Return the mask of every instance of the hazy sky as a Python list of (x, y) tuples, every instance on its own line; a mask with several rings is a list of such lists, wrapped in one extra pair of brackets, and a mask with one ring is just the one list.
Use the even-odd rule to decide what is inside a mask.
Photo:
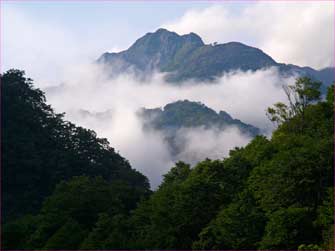
[(1, 1), (1, 60), (2, 71), (15, 67), (24, 69), (35, 79), (47, 86), (59, 83), (62, 79), (63, 72), (69, 67), (84, 62), (92, 61), (106, 51), (119, 51), (127, 48), (139, 37), (160, 27), (165, 27), (181, 34), (192, 32), (198, 33), (206, 43), (219, 42), (239, 41), (263, 50), (279, 62), (291, 63), (321, 68), (333, 65), (334, 51), (334, 7), (332, 2), (302, 2), (232, 2), (202, 1), (164, 1), (158, 2), (148, 1), (144, 2), (134, 1), (123, 2), (119, 1)]

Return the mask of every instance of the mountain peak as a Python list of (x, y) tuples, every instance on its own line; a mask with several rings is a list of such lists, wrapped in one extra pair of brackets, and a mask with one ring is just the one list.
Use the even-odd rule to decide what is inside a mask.
[(179, 36), (176, 32), (170, 31), (166, 29), (162, 28), (157, 29), (155, 32), (150, 32), (145, 34), (142, 38), (145, 37), (149, 37), (147, 36), (152, 37), (179, 37)]
[(153, 33), (175, 33), (175, 34), (177, 33), (168, 30), (164, 28), (160, 28), (158, 29)]
[(180, 35), (175, 32), (167, 30), (168, 29), (163, 28), (159, 28), (154, 32), (149, 32), (139, 39), (136, 41), (142, 40), (146, 38), (157, 38), (164, 39), (168, 38), (181, 40), (182, 41), (186, 43), (188, 42), (189, 43), (197, 44), (200, 46), (204, 45), (204, 44), (200, 36), (195, 33), (192, 32), (188, 34)]
[(135, 69), (140, 71), (149, 72), (155, 69), (163, 69), (168, 67), (173, 62), (178, 61), (178, 57), (183, 57), (184, 54), (194, 50), (199, 47), (203, 46), (204, 44), (200, 37), (193, 33), (181, 36), (174, 32), (169, 31), (163, 28), (160, 28), (154, 32), (150, 32), (135, 41), (135, 42), (128, 50), (124, 51), (117, 55), (107, 54), (102, 57), (111, 63), (115, 62), (119, 65), (124, 62), (126, 66), (134, 66)]
[(161, 72), (167, 73), (165, 78), (168, 82), (181, 83), (186, 80), (193, 79), (197, 81), (212, 81), (221, 76), (229, 72), (238, 70), (245, 71), (254, 71), (271, 67), (278, 67), (281, 74), (288, 76), (294, 75), (311, 76), (316, 79), (321, 81), (328, 85), (332, 83), (334, 78), (332, 69), (325, 69), (320, 72), (308, 67), (301, 67), (293, 65), (287, 65), (278, 63), (272, 58), (260, 49), (236, 41), (220, 44), (216, 43), (212, 44), (204, 44), (200, 36), (192, 32), (188, 34), (180, 35), (164, 28), (160, 28), (155, 31), (147, 33), (136, 41), (129, 49), (118, 53), (104, 53), (97, 62), (114, 66), (110, 68), (111, 75), (129, 71), (134, 72), (139, 76), (146, 76), (157, 70)]
[(204, 44), (204, 43), (200, 36), (195, 33), (191, 32), (191, 33), (184, 35), (181, 36), (184, 40), (193, 44), (198, 44), (196, 45), (203, 46)]

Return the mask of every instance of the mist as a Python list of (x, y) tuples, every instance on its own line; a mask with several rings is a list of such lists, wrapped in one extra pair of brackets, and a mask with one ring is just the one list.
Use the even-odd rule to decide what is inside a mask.
[(112, 147), (130, 162), (131, 166), (141, 172), (149, 178), (151, 186), (154, 190), (161, 182), (163, 174), (167, 173), (177, 160), (181, 160), (193, 165), (206, 158), (225, 158), (231, 149), (245, 145), (251, 140), (250, 136), (242, 133), (237, 128), (233, 127), (221, 131), (216, 128), (206, 129), (201, 127), (195, 128), (182, 128), (177, 133), (177, 143), (184, 144), (177, 156), (172, 156), (163, 132), (143, 129), (143, 121), (136, 114), (141, 107), (150, 108), (163, 107), (167, 104), (179, 100), (199, 101), (217, 111), (223, 110), (227, 112), (233, 117), (260, 128), (263, 134), (269, 136), (274, 128), (265, 115), (266, 108), (279, 101), (285, 101), (285, 96), (282, 90), (282, 85), (294, 82), (294, 78), (283, 78), (274, 67), (253, 72), (244, 72), (236, 71), (217, 78), (214, 83), (189, 81), (177, 85), (164, 82), (164, 74), (156, 72), (147, 81), (140, 81), (132, 74), (123, 74), (112, 79), (108, 78), (104, 71), (96, 65), (81, 65), (67, 71), (63, 77), (64, 81), (60, 85), (45, 89), (47, 101), (55, 108), (56, 112), (65, 112), (66, 119), (79, 125), (95, 130), (99, 137), (104, 137), (108, 139)]
[(219, 128), (215, 128), (207, 129), (203, 127), (189, 128), (183, 128), (178, 131), (177, 136), (179, 138), (179, 142), (182, 142), (183, 146), (182, 151), (178, 154), (176, 159), (180, 159), (194, 166), (199, 160), (203, 160), (207, 158), (212, 159), (221, 159), (229, 154), (229, 151), (239, 146), (243, 146), (247, 144), (252, 138), (248, 135), (244, 134), (236, 127), (232, 126), (227, 128), (224, 130), (220, 130)]

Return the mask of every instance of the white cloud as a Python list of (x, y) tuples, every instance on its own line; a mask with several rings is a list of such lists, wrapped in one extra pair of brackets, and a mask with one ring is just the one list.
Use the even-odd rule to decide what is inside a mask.
[(334, 65), (334, 2), (316, 1), (314, 2), (259, 2), (247, 5), (241, 12), (232, 11), (227, 7), (223, 5), (214, 5), (209, 8), (189, 10), (180, 18), (161, 26), (182, 34), (193, 32), (199, 34), (208, 44), (217, 41), (221, 43), (233, 41), (243, 42), (261, 49), (271, 56), (279, 62), (296, 64), (302, 66), (309, 66), (317, 68), (322, 68)]
[(251, 137), (241, 133), (238, 128), (233, 126), (227, 128), (223, 131), (217, 128), (207, 129), (203, 127), (189, 128), (182, 128), (177, 132), (177, 136), (184, 147), (183, 146), (181, 151), (176, 158), (190, 164), (194, 165), (198, 162), (207, 158), (214, 159), (221, 159), (224, 157), (228, 156), (230, 150), (231, 150), (238, 146), (245, 146), (251, 139)]
[[(268, 135), (273, 128), (265, 115), (266, 108), (276, 102), (285, 100), (281, 86), (294, 80), (281, 78), (276, 69), (267, 69), (254, 72), (237, 72), (231, 73), (217, 79), (216, 83), (185, 83), (179, 86), (169, 84), (164, 81), (164, 75), (158, 73), (154, 74), (153, 78), (144, 83), (137, 80), (131, 75), (121, 75), (114, 79), (107, 79), (101, 70), (95, 65), (84, 65), (68, 69), (67, 76), (62, 86), (47, 90), (47, 101), (59, 112), (67, 112), (66, 118), (82, 126), (95, 130), (99, 136), (108, 138), (112, 146), (123, 156), (128, 159), (133, 167), (139, 170), (149, 178), (153, 187), (157, 187), (161, 181), (163, 175), (172, 167), (175, 160), (170, 154), (168, 146), (164, 139), (164, 135), (159, 132), (148, 132), (142, 130), (142, 121), (136, 116), (136, 112), (142, 107), (150, 108), (161, 107), (174, 101), (187, 99), (191, 101), (199, 101), (216, 110), (224, 110), (236, 118), (259, 127)], [(243, 146), (249, 141), (251, 137), (241, 134), (235, 127), (221, 133), (217, 129), (207, 130), (201, 128), (179, 130), (178, 134), (181, 141), (186, 142), (186, 146), (178, 157), (193, 164), (207, 157), (216, 158), (227, 156), (229, 150), (237, 146)], [(87, 110), (91, 112), (100, 112), (99, 116), (88, 116), (80, 110)]]

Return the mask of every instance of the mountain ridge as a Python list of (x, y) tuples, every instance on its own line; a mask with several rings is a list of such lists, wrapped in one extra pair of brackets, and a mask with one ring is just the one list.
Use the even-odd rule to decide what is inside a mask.
[(306, 66), (303, 67), (291, 64), (278, 63), (270, 56), (258, 48), (234, 41), (221, 44), (205, 44), (202, 40), (200, 36), (192, 32), (188, 34), (180, 35), (162, 28), (156, 31), (147, 33), (138, 39), (126, 50), (120, 52), (106, 53), (102, 54), (96, 61), (100, 64), (105, 65), (107, 70), (112, 74), (110, 75), (127, 72), (134, 72), (138, 75), (144, 75), (157, 70), (161, 72), (167, 73), (166, 80), (172, 83), (178, 83), (192, 79), (199, 81), (212, 81), (219, 76), (228, 72), (238, 70), (247, 71), (249, 70), (254, 71), (271, 67), (278, 67), (280, 73), (284, 75), (294, 75), (307, 76), (320, 81), (326, 86), (330, 85), (334, 80), (334, 68), (330, 67), (319, 70)]
[(185, 148), (188, 144), (183, 137), (185, 130), (199, 129), (210, 130), (216, 133), (220, 133), (233, 127), (238, 129), (240, 133), (251, 138), (261, 134), (260, 129), (252, 125), (245, 123), (238, 119), (234, 119), (231, 115), (224, 111), (219, 111), (218, 113), (204, 104), (197, 102), (186, 100), (178, 100), (178, 101), (167, 104), (162, 108), (155, 108), (149, 109), (143, 108), (138, 111), (138, 115), (143, 121), (143, 130), (153, 130), (161, 132), (165, 141), (166, 141), (171, 155), (177, 162), (179, 155)]
[(217, 112), (200, 102), (190, 101), (186, 99), (184, 100), (180, 100), (166, 104), (163, 108), (151, 108), (153, 109), (142, 108), (138, 114), (146, 121), (145, 125), (150, 126), (155, 129), (163, 129), (166, 127), (171, 127), (178, 128), (184, 127), (189, 128), (201, 126), (207, 128), (218, 127), (223, 129), (228, 126), (237, 126), (241, 131), (243, 133), (249, 134), (253, 136), (260, 134), (260, 130), (255, 126), (245, 123), (238, 119), (234, 119), (231, 115), (224, 111)]

